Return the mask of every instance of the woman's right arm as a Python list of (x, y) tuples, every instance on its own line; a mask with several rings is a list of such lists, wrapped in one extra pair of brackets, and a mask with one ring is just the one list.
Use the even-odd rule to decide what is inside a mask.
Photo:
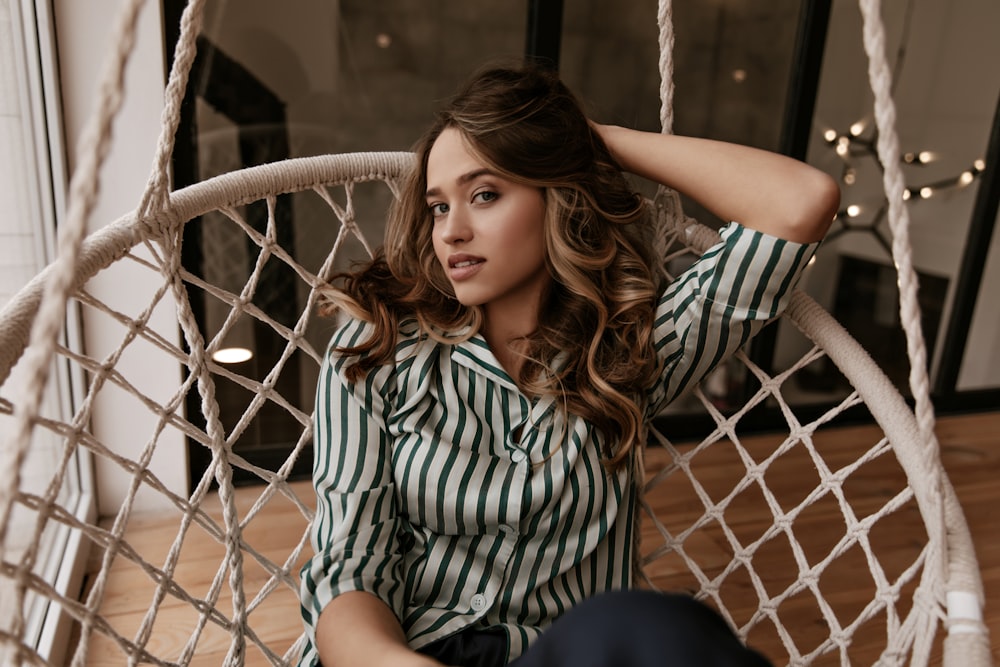
[(413, 651), (409, 646), (400, 624), (393, 611), (380, 599), (364, 591), (353, 591), (342, 594), (330, 602), (323, 611), (316, 626), (317, 648), (324, 667), (350, 667), (357, 665), (376, 667), (441, 667), (441, 663)]
[(801, 243), (812, 243), (822, 239), (833, 220), (839, 205), (840, 195), (836, 182), (825, 173), (799, 160), (752, 147), (708, 139), (640, 131), (622, 127), (593, 123), (592, 127), (602, 139), (613, 156), (625, 170), (677, 190), (697, 201), (725, 222), (735, 221), (743, 226), (784, 239)]
[[(398, 619), (404, 610), (402, 561), (396, 537), (404, 523), (396, 508), (390, 441), (386, 426), (387, 406), (391, 405), (392, 367), (377, 368), (354, 384), (343, 376), (344, 359), (326, 353), (317, 385), (314, 431), (313, 483), (316, 493), (316, 515), (311, 527), (311, 540), (315, 555), (302, 570), (301, 600), (307, 635), (313, 648), (302, 662), (314, 664), (317, 656), (324, 667), (393, 666), (431, 667), (438, 664), (410, 650)], [(344, 326), (333, 336), (333, 345), (352, 344), (367, 333), (365, 324), (355, 321)]]

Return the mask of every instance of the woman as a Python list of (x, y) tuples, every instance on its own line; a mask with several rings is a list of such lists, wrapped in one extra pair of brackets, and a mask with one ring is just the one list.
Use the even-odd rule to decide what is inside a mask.
[[(831, 178), (799, 162), (763, 151), (711, 141), (642, 132), (590, 122), (566, 87), (547, 71), (494, 68), (476, 75), (443, 111), (416, 148), (417, 163), (392, 213), (383, 254), (329, 292), (329, 311), (347, 315), (335, 333), (319, 379), (315, 421), (317, 514), (311, 534), (316, 555), (302, 570), (303, 612), (310, 642), (302, 662), (336, 667), (356, 665), (603, 665), (688, 664), (767, 664), (742, 646), (718, 615), (687, 597), (630, 591), (636, 492), (631, 470), (650, 416), (712, 369), (784, 308), (789, 292), (833, 218), (840, 196)], [(730, 223), (720, 242), (669, 286), (660, 286), (640, 237), (645, 207), (621, 173), (623, 169), (684, 192)]]

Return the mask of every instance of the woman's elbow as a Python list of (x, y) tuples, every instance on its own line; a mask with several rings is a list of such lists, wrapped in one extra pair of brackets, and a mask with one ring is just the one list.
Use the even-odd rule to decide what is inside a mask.
[(810, 169), (807, 177), (803, 179), (798, 190), (798, 207), (796, 207), (796, 214), (792, 217), (790, 234), (791, 240), (807, 243), (819, 241), (823, 239), (836, 216), (840, 203), (840, 190), (836, 180), (820, 170)]
[(836, 180), (824, 172), (818, 172), (817, 182), (818, 181), (816, 198), (819, 211), (817, 218), (817, 227), (821, 230), (820, 235), (824, 235), (837, 215), (840, 205), (841, 191)]

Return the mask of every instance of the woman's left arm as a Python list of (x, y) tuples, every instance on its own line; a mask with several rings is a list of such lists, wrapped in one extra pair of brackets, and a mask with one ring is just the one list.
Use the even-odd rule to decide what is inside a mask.
[(752, 147), (712, 140), (655, 133), (593, 123), (592, 125), (621, 167), (630, 172), (674, 189), (692, 198), (724, 221), (735, 221), (746, 227), (791, 241), (809, 243), (822, 240), (838, 209), (840, 194), (836, 182), (826, 174), (798, 160)]

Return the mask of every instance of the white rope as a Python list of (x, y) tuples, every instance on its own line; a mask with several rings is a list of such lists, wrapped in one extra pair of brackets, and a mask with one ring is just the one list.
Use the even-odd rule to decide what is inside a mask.
[(661, 131), (666, 134), (673, 133), (673, 101), (674, 95), (673, 66), (673, 56), (675, 37), (672, 15), (672, 0), (660, 0), (658, 6), (658, 13), (657, 18), (659, 29), (659, 56), (660, 88), (659, 92), (661, 104), (660, 111)]
[[(665, 134), (673, 134), (674, 112), (674, 62), (673, 57), (675, 38), (672, 11), (672, 0), (659, 0), (657, 13), (659, 57), (658, 63), (660, 79), (659, 95), (661, 132)], [(690, 228), (690, 221), (684, 213), (679, 194), (675, 191), (661, 184), (657, 186), (653, 202), (654, 217), (653, 242), (656, 255), (664, 258), (668, 256), (670, 247), (677, 242), (687, 246), (687, 239), (677, 236)]]
[[(899, 288), (901, 321), (907, 341), (907, 350), (910, 362), (909, 385), (916, 404), (916, 416), (922, 442), (925, 447), (925, 469), (933, 486), (939, 486), (940, 468), (937, 439), (934, 430), (935, 421), (933, 405), (930, 400), (926, 349), (921, 326), (921, 316), (917, 295), (918, 283), (912, 260), (912, 247), (909, 234), (910, 220), (904, 197), (906, 186), (900, 163), (899, 139), (896, 129), (896, 110), (892, 95), (892, 74), (885, 54), (886, 44), (879, 0), (860, 0), (863, 22), (863, 35), (864, 47), (869, 59), (869, 78), (874, 97), (874, 111), (878, 131), (877, 148), (879, 159), (883, 167), (883, 183), (888, 202), (888, 222), (893, 235), (892, 250)], [(944, 522), (942, 513), (936, 528), (943, 536)]]
[[(894, 82), (886, 54), (886, 43), (880, 0), (859, 0), (863, 23), (863, 42), (869, 61), (868, 73), (874, 100), (875, 119), (878, 131), (877, 144), (878, 157), (884, 168), (883, 182), (888, 202), (888, 221), (893, 235), (892, 254), (896, 269), (900, 300), (900, 315), (907, 342), (907, 351), (910, 362), (909, 384), (915, 403), (915, 412), (922, 448), (919, 452), (926, 483), (937, 491), (929, 496), (938, 503), (924, 515), (929, 535), (940, 542), (941, 548), (936, 560), (927, 566), (939, 569), (940, 580), (948, 585), (948, 594), (975, 598), (981, 606), (981, 585), (973, 551), (960, 543), (952, 545), (948, 541), (950, 504), (946, 506), (944, 499), (950, 487), (943, 475), (935, 426), (934, 408), (930, 398), (926, 348), (922, 331), (920, 309), (917, 295), (918, 283), (913, 265), (909, 213), (904, 201), (905, 182), (901, 167), (895, 105), (892, 96)], [(963, 633), (950, 634), (946, 642), (946, 653), (962, 655), (963, 664), (985, 665), (990, 662), (984, 627), (973, 615), (971, 621), (963, 608), (963, 614), (953, 618), (953, 623), (962, 625)], [(929, 633), (923, 633), (914, 652), (926, 655), (930, 641)], [(936, 602), (940, 608), (944, 591), (936, 590)]]
[[(77, 266), (77, 259), (90, 215), (96, 203), (100, 186), (100, 169), (110, 148), (113, 120), (122, 104), (125, 68), (134, 46), (137, 21), (144, 0), (127, 0), (119, 14), (112, 39), (115, 47), (105, 64), (95, 108), (83, 132), (77, 151), (78, 163), (70, 183), (66, 221), (60, 231), (57, 254), (49, 281), (45, 285), (40, 306), (32, 327), (28, 346), (22, 358), (27, 384), (14, 406), (14, 421), (10, 438), (0, 455), (0, 559), (3, 559), (13, 503), (20, 485), (21, 471), (48, 378), (56, 345), (65, 317), (66, 304)], [(15, 613), (11, 630), (14, 636), (18, 636), (24, 623), (23, 610), (26, 571), (30, 571), (30, 563), (21, 567), (15, 581), (16, 598), (14, 602)], [(16, 659), (22, 659), (23, 654), (19, 646)]]
[(202, 22), (205, 0), (190, 0), (182, 15), (181, 28), (165, 93), (164, 106), (161, 117), (161, 129), (149, 178), (136, 213), (141, 218), (165, 208), (170, 188), (170, 170), (169, 165), (176, 139), (176, 130), (180, 120), (181, 107), (196, 54), (198, 36)]
[(881, 19), (880, 0), (861, 0), (860, 4), (864, 21), (863, 32), (864, 46), (869, 58), (869, 77), (874, 96), (875, 119), (878, 130), (877, 149), (880, 161), (884, 167), (883, 180), (888, 202), (888, 221), (893, 234), (892, 253), (898, 276), (901, 320), (907, 339), (907, 349), (910, 360), (909, 384), (917, 404), (916, 413), (922, 434), (929, 445), (937, 442), (934, 433), (934, 410), (929, 398), (926, 349), (920, 322), (920, 311), (917, 297), (918, 283), (912, 260), (912, 248), (909, 234), (910, 220), (904, 197), (906, 186), (900, 163), (899, 139), (896, 129), (896, 110), (892, 95), (892, 74), (885, 53), (885, 30)]
[[(196, 377), (207, 434), (211, 442), (212, 464), (219, 487), (218, 494), (222, 502), (225, 533), (226, 560), (228, 564), (233, 614), (230, 624), (230, 646), (224, 661), (225, 665), (242, 665), (246, 655), (247, 608), (243, 577), (243, 551), (241, 547), (241, 526), (233, 492), (232, 447), (226, 437), (215, 392), (215, 383), (208, 369), (205, 342), (187, 297), (180, 266), (180, 238), (176, 235), (166, 239), (169, 278), (178, 308), (178, 318), (190, 353), (189, 372)], [(165, 209), (169, 200), (169, 161), (172, 156), (183, 98), (196, 53), (197, 40), (202, 20), (205, 0), (190, 0), (182, 15), (181, 29), (165, 94), (165, 101), (161, 119), (161, 131), (149, 179), (137, 211), (140, 218)], [(148, 614), (140, 634), (144, 644), (148, 638), (155, 615)], [(188, 656), (193, 652), (195, 639), (184, 650)], [(221, 581), (217, 578), (214, 591)]]

